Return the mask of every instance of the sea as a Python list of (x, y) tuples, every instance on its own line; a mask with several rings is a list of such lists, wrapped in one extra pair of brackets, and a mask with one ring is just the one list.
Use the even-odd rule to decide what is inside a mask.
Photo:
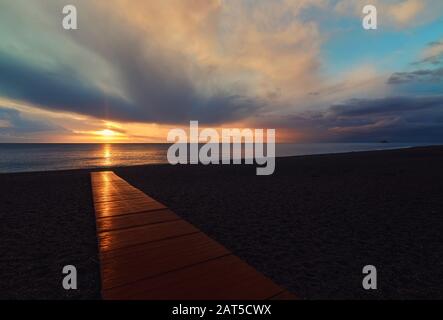
[[(105, 143), (83, 144), (48, 144), (0, 143), (0, 173), (31, 172), (59, 170), (105, 168), (140, 165), (167, 163), (167, 152), (170, 145), (166, 144), (109, 144)], [(307, 155), (339, 153), (404, 148), (418, 146), (433, 145), (430, 143), (312, 143), (308, 144), (276, 144), (276, 157)], [(227, 157), (223, 153), (220, 157)]]

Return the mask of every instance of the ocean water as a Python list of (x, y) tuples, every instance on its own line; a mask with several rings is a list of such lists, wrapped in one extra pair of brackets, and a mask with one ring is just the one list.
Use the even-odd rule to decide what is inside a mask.
[[(23, 172), (96, 168), (107, 168), (119, 166), (129, 166), (134, 165), (167, 163), (167, 151), (170, 145), (164, 144), (0, 144), (0, 173)], [(311, 144), (276, 144), (276, 157), (288, 156), (322, 154), (402, 148), (431, 144), (403, 143), (315, 143)], [(227, 156), (222, 154), (223, 159)]]

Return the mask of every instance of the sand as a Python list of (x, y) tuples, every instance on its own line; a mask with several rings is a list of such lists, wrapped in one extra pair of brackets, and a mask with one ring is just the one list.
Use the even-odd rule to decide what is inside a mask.
[[(56, 172), (52, 173), (0, 174), (0, 299), (93, 299), (100, 298), (100, 281), (95, 223), (89, 175), (87, 172)], [(78, 290), (65, 291), (62, 286), (62, 270), (65, 265), (75, 265), (78, 273)]]
[[(198, 165), (176, 166), (163, 165), (117, 168), (115, 172), (132, 184), (159, 200), (278, 283), (304, 299), (382, 299), (443, 298), (443, 146), (400, 150), (283, 158), (277, 160), (275, 173), (271, 176), (255, 176), (255, 166), (202, 166)], [(14, 174), (0, 175), (1, 226), (0, 238), (0, 298), (99, 298), (99, 274), (94, 216), (87, 171), (78, 171), (37, 174)], [(70, 293), (61, 288), (61, 269), (63, 264), (77, 264), (79, 271), (79, 290)], [(376, 265), (378, 272), (378, 291), (365, 291), (362, 287), (362, 267), (368, 264)]]

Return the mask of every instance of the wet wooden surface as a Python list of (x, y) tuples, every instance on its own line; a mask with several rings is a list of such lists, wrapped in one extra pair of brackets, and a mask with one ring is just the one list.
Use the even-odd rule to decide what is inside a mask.
[(184, 300), (203, 299), (207, 300), (220, 299), (226, 300), (245, 299), (294, 299), (293, 295), (279, 286), (234, 255), (224, 247), (178, 216), (164, 205), (129, 184), (111, 171), (91, 172), (92, 190), (97, 223), (101, 269), (102, 295), (103, 299), (117, 299)]

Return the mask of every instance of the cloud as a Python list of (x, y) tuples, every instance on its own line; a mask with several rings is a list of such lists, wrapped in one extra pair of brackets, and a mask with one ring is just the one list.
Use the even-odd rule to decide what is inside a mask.
[(443, 58), (443, 41), (432, 41), (423, 49), (419, 60), (412, 63), (412, 66), (420, 67), (420, 68), (412, 71), (404, 72), (396, 72), (391, 75), (386, 83), (390, 84), (421, 83), (419, 82), (438, 83), (443, 80), (443, 67), (440, 66)]
[(101, 92), (85, 79), (79, 78), (69, 72), (53, 72), (30, 65), (23, 61), (18, 61), (15, 58), (0, 52), (0, 92), (9, 97), (19, 100), (29, 101), (44, 108), (60, 110), (92, 115), (99, 117), (106, 117), (104, 108), (108, 107), (114, 115), (120, 116), (124, 116), (130, 108), (130, 104), (122, 99), (117, 97), (111, 97)]
[(423, 96), (421, 97), (389, 97), (381, 99), (367, 100), (361, 100), (355, 99), (339, 105), (332, 106), (330, 110), (329, 121), (333, 120), (338, 125), (334, 126), (330, 123), (329, 131), (345, 140), (376, 141), (386, 139), (390, 141), (398, 141), (409, 142), (413, 141), (428, 142), (436, 141), (440, 143), (443, 132), (443, 96)]
[(423, 11), (426, 5), (423, 0), (408, 0), (400, 3), (396, 5), (389, 7), (389, 12), (393, 17), (394, 20), (401, 25), (407, 24), (416, 19), (419, 14)]
[(414, 65), (426, 64), (435, 65), (433, 66), (438, 65), (442, 63), (443, 59), (443, 41), (439, 40), (441, 41), (434, 41), (428, 44), (428, 45), (423, 51), (419, 60), (412, 63)]
[[(313, 6), (324, 6), (323, 0), (286, 1), (232, 1), (206, 0), (134, 1), (116, 0), (101, 2), (78, 0), (70, 1), (77, 6), (79, 17), (79, 30), (68, 32), (60, 28), (61, 4), (47, 0), (36, 3), (17, 1), (10, 6), (25, 19), (26, 28), (20, 25), (15, 36), (7, 41), (8, 47), (0, 44), (1, 92), (11, 98), (18, 99), (53, 110), (68, 111), (116, 121), (131, 122), (183, 123), (193, 119), (206, 123), (225, 123), (247, 119), (266, 110), (272, 110), (275, 105), (286, 106), (318, 85), (319, 54), (322, 39), (315, 23), (302, 21), (302, 11)], [(35, 36), (53, 40), (64, 45), (56, 48), (49, 40), (43, 40), (44, 46), (36, 41), (27, 41), (30, 28), (40, 30)], [(12, 33), (14, 21), (3, 20), (0, 25), (6, 24)], [(22, 53), (33, 51), (32, 55)]]
[[(128, 136), (142, 136), (146, 127), (152, 125), (146, 135), (153, 136), (170, 126), (195, 120), (216, 126), (234, 124), (295, 128), (315, 138), (329, 140), (368, 138), (390, 128), (416, 127), (406, 114), (425, 117), (422, 128), (431, 122), (430, 114), (439, 115), (439, 108), (430, 97), (419, 97), (415, 100), (407, 97), (380, 98), (395, 92), (397, 83), (441, 81), (441, 70), (425, 67), (415, 71), (393, 73), (389, 79), (378, 64), (362, 59), (349, 70), (340, 70), (328, 75), (328, 53), (324, 46), (326, 39), (318, 29), (330, 23), (312, 18), (312, 12), (324, 14), (350, 14), (360, 19), (363, 1), (289, 0), (222, 1), (218, 0), (174, 0), (160, 1), (118, 0), (100, 1), (72, 0), (79, 12), (79, 31), (66, 31), (61, 28), (62, 2), (50, 0), (30, 1), (18, 0), (2, 6), (0, 14), (0, 96), (55, 113), (70, 114), (62, 121), (71, 132), (90, 132), (106, 128), (106, 119), (123, 125), (122, 132)], [(390, 2), (373, 1), (379, 7), (380, 21), (396, 28), (413, 26), (430, 20), (441, 5), (441, 1), (394, 0)], [(434, 42), (424, 52), (420, 59), (437, 59), (442, 52), (440, 42)], [(72, 114), (84, 116), (89, 126), (79, 126), (80, 121), (67, 121)], [(8, 128), (10, 119), (0, 121), (0, 128)], [(136, 133), (127, 127), (137, 126)]]
[(338, 104), (332, 105), (329, 110), (335, 117), (350, 117), (385, 116), (399, 115), (404, 112), (419, 111), (423, 111), (427, 109), (441, 108), (443, 112), (443, 96), (423, 96), (421, 97), (389, 97), (377, 99), (354, 99)]
[(337, 80), (329, 82), (323, 87), (319, 86), (316, 91), (310, 92), (309, 95), (316, 97), (316, 102), (327, 103), (331, 101), (340, 101), (349, 97), (350, 96), (359, 96), (363, 98), (386, 93), (386, 87), (383, 80), (384, 76), (374, 66), (368, 65), (361, 65), (335, 76)]
[(426, 96), (414, 97), (401, 96), (397, 97), (388, 97), (376, 99), (353, 99), (332, 105), (322, 111), (306, 111), (282, 118), (272, 119), (285, 128), (304, 133), (305, 141), (333, 142), (337, 141), (362, 142), (376, 142), (384, 139), (395, 142), (441, 142), (443, 134), (443, 96)]
[(334, 7), (335, 11), (343, 15), (350, 15), (359, 17), (363, 17), (362, 10), (364, 6), (370, 4), (376, 6), (379, 18), (378, 20), (381, 25), (393, 26), (399, 28), (414, 26), (419, 25), (436, 18), (443, 8), (443, 5), (440, 0), (394, 0), (390, 1), (380, 0), (374, 0), (369, 2), (365, 0), (339, 0)]
[(398, 72), (394, 73), (390, 76), (388, 80), (388, 84), (399, 84), (415, 82), (428, 82), (437, 83), (443, 81), (443, 68), (439, 68), (437, 69), (429, 69), (417, 70), (410, 72)]
[(38, 134), (52, 132), (62, 132), (65, 130), (57, 125), (45, 121), (34, 119), (30, 119), (25, 116), (17, 110), (9, 108), (0, 107), (0, 142), (5, 136), (9, 139), (14, 138), (19, 138), (23, 136), (30, 137), (32, 138), (32, 134)]

